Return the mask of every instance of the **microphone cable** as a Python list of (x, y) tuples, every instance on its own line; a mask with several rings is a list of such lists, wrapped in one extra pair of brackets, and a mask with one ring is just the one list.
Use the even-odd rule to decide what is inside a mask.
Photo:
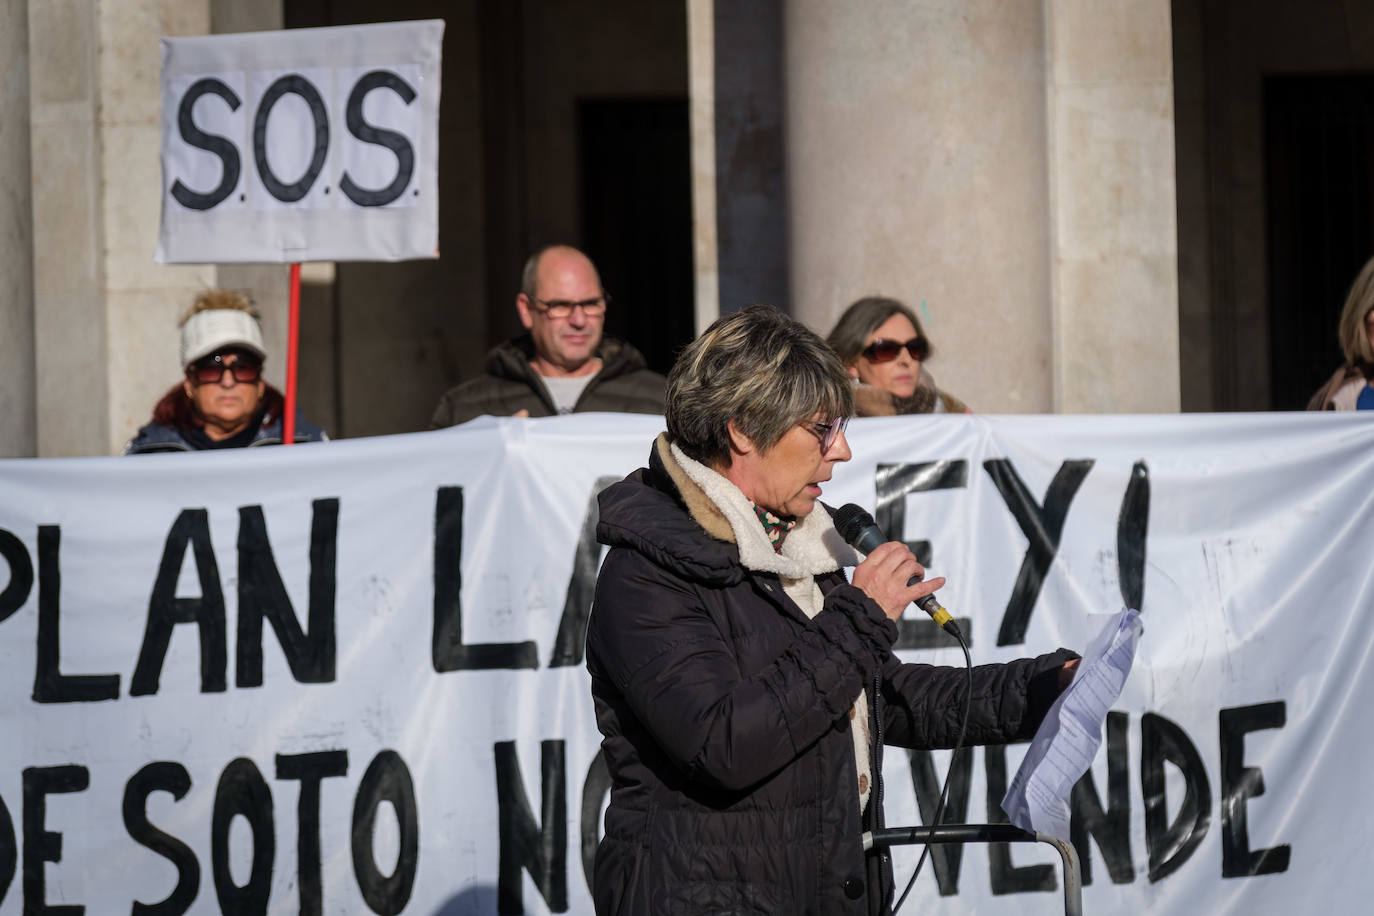
[[(967, 643), (960, 629), (946, 608), (931, 593), (916, 601), (917, 606), (929, 614), (940, 628), (956, 638), (964, 654), (966, 670), (966, 684), (963, 708), (958, 735), (945, 776), (930, 828), (938, 827), (946, 805), (954, 765), (964, 744), (970, 715), (973, 684), (971, 656)], [(830, 511), (836, 530), (845, 542), (867, 556), (888, 539), (868, 512), (858, 505), (851, 503)], [(930, 852), (930, 845), (927, 841), (909, 882), (891, 912), (894, 916), (907, 898)], [(879, 766), (876, 776), (876, 803), (880, 815), (883, 798), (883, 782)], [(881, 715), (877, 714), (876, 744), (881, 749), (883, 744)], [(881, 675), (875, 677), (875, 700), (881, 696)], [(908, 587), (920, 581), (920, 575), (908, 581)]]
[[(966, 666), (966, 685), (964, 693), (964, 703), (958, 737), (952, 752), (934, 814), (929, 825), (931, 829), (938, 827), (946, 806), (952, 773), (959, 753), (964, 743), (971, 710), (971, 699), (973, 686), (971, 656), (966, 642), (961, 632), (955, 627), (953, 633), (957, 639), (964, 655)], [(896, 915), (912, 890), (931, 849), (931, 844), (928, 842), (923, 845), (923, 850), (913, 873), (901, 895), (891, 910), (892, 916)]]

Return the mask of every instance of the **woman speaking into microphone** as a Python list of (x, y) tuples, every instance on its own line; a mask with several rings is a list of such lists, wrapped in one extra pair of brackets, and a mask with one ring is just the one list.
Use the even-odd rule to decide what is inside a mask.
[[(873, 549), (847, 582), (842, 568), (857, 559), (817, 502), (836, 464), (851, 459), (844, 428), (852, 409), (851, 383), (840, 360), (815, 333), (770, 307), (753, 306), (718, 320), (681, 353), (668, 378), (665, 433), (652, 446), (648, 465), (602, 492), (598, 538), (611, 547), (600, 572), (587, 636), (587, 664), (612, 787), (592, 890), (597, 913), (880, 914), (889, 910), (893, 874), (886, 854), (863, 852), (861, 833), (882, 826), (878, 795), (882, 743), (914, 748), (950, 747), (958, 739), (966, 670), (902, 663), (891, 651), (904, 608), (943, 585), (943, 579), (910, 583), (924, 573), (909, 549), (895, 541)], [(1040, 657), (975, 668), (968, 741), (997, 744), (1030, 737), (1072, 673), (1074, 654), (1063, 649)]]

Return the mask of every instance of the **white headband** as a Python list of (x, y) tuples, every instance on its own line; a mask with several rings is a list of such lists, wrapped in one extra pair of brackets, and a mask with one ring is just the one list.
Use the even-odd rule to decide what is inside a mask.
[(232, 346), (240, 347), (265, 358), (266, 354), (259, 325), (256, 319), (247, 312), (235, 309), (208, 309), (193, 314), (181, 328), (181, 363), (184, 367), (203, 357)]

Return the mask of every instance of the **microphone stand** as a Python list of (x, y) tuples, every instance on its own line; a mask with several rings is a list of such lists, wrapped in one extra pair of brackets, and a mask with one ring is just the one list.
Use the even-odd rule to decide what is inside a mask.
[(1010, 824), (952, 824), (933, 826), (884, 828), (863, 833), (864, 850), (902, 845), (960, 843), (979, 842), (1000, 842), (1013, 843), (1040, 842), (1054, 846), (1061, 858), (1064, 870), (1063, 892), (1065, 916), (1082, 916), (1082, 889), (1079, 858), (1073, 845), (1046, 834), (1029, 832)]

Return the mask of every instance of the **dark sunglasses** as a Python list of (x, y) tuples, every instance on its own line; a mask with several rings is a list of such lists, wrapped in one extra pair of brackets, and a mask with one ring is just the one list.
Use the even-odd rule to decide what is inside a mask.
[[(262, 362), (250, 356), (234, 352), (204, 357), (191, 364), (187, 371), (187, 375), (198, 384), (220, 383), (226, 370), (230, 372), (236, 383), (251, 383), (259, 380), (262, 369)], [(231, 363), (224, 362), (227, 357), (233, 357), (235, 361)]]
[(881, 363), (894, 360), (898, 355), (901, 349), (905, 348), (913, 360), (923, 361), (929, 356), (929, 345), (927, 340), (921, 335), (904, 342), (885, 339), (876, 339), (868, 346), (861, 351), (861, 355), (870, 361), (876, 363)]

